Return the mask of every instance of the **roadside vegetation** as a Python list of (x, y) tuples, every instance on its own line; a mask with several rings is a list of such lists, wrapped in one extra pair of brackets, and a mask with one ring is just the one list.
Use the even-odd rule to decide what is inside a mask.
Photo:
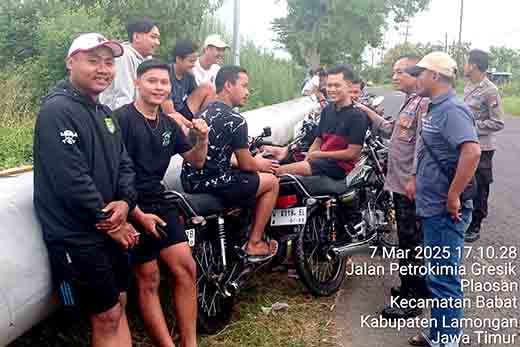
[[(219, 333), (211, 336), (201, 336), (199, 347), (337, 347), (336, 330), (333, 317), (334, 297), (324, 298), (316, 298), (310, 295), (299, 281), (287, 277), (287, 273), (257, 273), (247, 287), (240, 292), (231, 323)], [(9, 347), (63, 347), (68, 346), (87, 347), (89, 339), (88, 322), (69, 312), (61, 312), (56, 314), (34, 328), (28, 333), (9, 345)], [(134, 346), (139, 347), (155, 346), (147, 336), (139, 317), (135, 299), (130, 299), (128, 310)], [(173, 308), (164, 284), (161, 289), (163, 306), (172, 335), (178, 337), (173, 316)], [(268, 307), (277, 302), (289, 304), (288, 311), (276, 315), (263, 313), (262, 307)]]
[[(144, 9), (137, 5), (118, 13), (117, 7), (118, 1), (71, 1), (65, 2), (32, 0), (21, 2), (7, 1), (0, 4), (0, 88), (4, 93), (0, 103), (0, 170), (32, 162), (32, 138), (34, 122), (41, 99), (56, 82), (66, 77), (64, 59), (67, 50), (74, 37), (83, 32), (98, 32), (125, 42), (124, 22), (133, 15), (149, 15), (161, 23), (161, 48), (158, 56), (168, 60), (177, 37), (186, 37), (186, 30), (179, 30), (178, 24), (190, 29), (193, 34), (188, 38), (201, 43), (208, 34), (217, 32), (231, 39), (212, 11), (222, 1), (200, 0), (192, 1), (180, 9), (173, 8), (177, 2), (159, 1), (150, 8)], [(276, 58), (272, 53), (254, 45), (251, 41), (244, 39), (241, 51), (241, 64), (250, 72), (252, 92), (250, 101), (246, 109), (252, 109), (288, 100), (298, 95), (299, 86), (304, 76), (304, 69), (292, 62)], [(165, 9), (169, 9), (187, 22), (177, 23), (165, 15)], [(231, 64), (231, 53), (225, 59)], [(158, 19), (153, 14), (161, 14)]]
[[(497, 84), (500, 90), (505, 113), (515, 116), (520, 116), (520, 51), (506, 47), (497, 47), (493, 46), (489, 48), (490, 60), (490, 70), (493, 71), (512, 73), (509, 79), (501, 81)], [(445, 44), (435, 43), (419, 43), (417, 44), (407, 43), (397, 45), (389, 49), (385, 54), (381, 63), (373, 67), (365, 67), (362, 71), (362, 76), (367, 80), (386, 89), (391, 89), (391, 73), (393, 64), (401, 55), (413, 53), (421, 57), (433, 51), (442, 51), (446, 50)], [(459, 53), (462, 58), (458, 65), (461, 70), (467, 54), (473, 48), (471, 43), (465, 41), (460, 47), (455, 43), (448, 46), (446, 51), (453, 57), (457, 57)], [(459, 77), (456, 86), (457, 94), (463, 97), (464, 89), (464, 82), (462, 77)]]

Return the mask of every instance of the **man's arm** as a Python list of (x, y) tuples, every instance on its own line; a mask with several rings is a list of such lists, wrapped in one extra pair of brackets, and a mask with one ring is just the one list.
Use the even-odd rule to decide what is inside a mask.
[(322, 144), (322, 139), (320, 137), (316, 137), (309, 149), (308, 151), (309, 153), (311, 152), (318, 151), (320, 148)]
[[(179, 151), (182, 157), (191, 164), (194, 168), (201, 169), (204, 165), (207, 157), (208, 147), (208, 129), (207, 125), (205, 121), (201, 119), (193, 119), (193, 126), (192, 130), (196, 136), (197, 140), (196, 144), (189, 150), (183, 153), (181, 148)], [(188, 147), (188, 141), (182, 132), (179, 132), (177, 136), (178, 142), (181, 138), (182, 143), (181, 146)]]
[(346, 161), (356, 160), (359, 159), (363, 146), (359, 145), (350, 144), (347, 149), (335, 151), (319, 151), (319, 154), (313, 159), (318, 158), (325, 158)]
[[(80, 126), (72, 121), (71, 115), (61, 107), (55, 106), (42, 110), (37, 119), (35, 130), (35, 137), (34, 150), (42, 159), (42, 169), (52, 178), (53, 190), (70, 209), (81, 211), (78, 215), (84, 215), (93, 225), (96, 221), (96, 213), (105, 206), (102, 195), (98, 190), (90, 174), (90, 168), (81, 149), (84, 140), (79, 132)], [(65, 135), (66, 131), (73, 135), (68, 142)]]
[(460, 155), (455, 175), (449, 189), (448, 196), (454, 196), (459, 197), (464, 190), (466, 186), (471, 180), (475, 173), (480, 159), (481, 151), (479, 143), (473, 142), (466, 142), (460, 145)]
[(360, 103), (356, 103), (356, 107), (365, 112), (375, 128), (378, 129), (385, 138), (390, 138), (392, 134), (395, 122), (395, 120), (389, 121), (386, 120), (378, 114), (373, 110), (366, 106)]
[(498, 90), (493, 90), (492, 92), (488, 93), (485, 97), (484, 105), (488, 108), (489, 119), (476, 120), (476, 124), (479, 135), (488, 135), (494, 132), (501, 131), (504, 127), (503, 115), (504, 115), (500, 96)]

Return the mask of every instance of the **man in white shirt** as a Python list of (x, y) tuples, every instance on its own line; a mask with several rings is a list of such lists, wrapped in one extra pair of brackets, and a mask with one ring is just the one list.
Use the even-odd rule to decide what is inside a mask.
[(208, 36), (205, 40), (202, 55), (198, 58), (192, 71), (198, 86), (204, 83), (210, 83), (214, 86), (215, 79), (217, 74), (220, 69), (220, 64), (223, 64), (225, 51), (230, 46), (224, 42), (220, 35), (216, 34)]
[(147, 18), (140, 18), (130, 21), (127, 25), (127, 30), (129, 42), (123, 44), (124, 52), (123, 56), (115, 60), (116, 70), (115, 78), (113, 82), (99, 97), (100, 102), (108, 106), (113, 110), (125, 105), (133, 102), (136, 97), (136, 91), (134, 82), (137, 78), (136, 74), (138, 66), (145, 60), (151, 58), (152, 54), (160, 47), (160, 34), (157, 23)]

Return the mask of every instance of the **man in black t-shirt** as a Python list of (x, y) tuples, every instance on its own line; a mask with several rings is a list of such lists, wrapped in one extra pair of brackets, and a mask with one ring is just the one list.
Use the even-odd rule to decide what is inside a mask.
[(208, 130), (206, 123), (198, 118), (191, 123), (197, 142), (193, 147), (177, 123), (160, 110), (160, 106), (168, 96), (171, 88), (168, 65), (157, 60), (149, 60), (140, 64), (137, 70), (136, 86), (138, 93), (137, 99), (134, 103), (126, 105), (115, 111), (127, 151), (133, 162), (136, 173), (137, 206), (130, 215), (131, 221), (135, 228), (141, 231), (140, 242), (132, 251), (130, 259), (136, 276), (139, 289), (139, 302), (145, 323), (157, 345), (170, 346), (174, 345), (162, 312), (158, 292), (160, 277), (157, 259), (162, 259), (175, 278), (174, 296), (177, 318), (179, 324), (182, 346), (196, 346), (196, 266), (191, 254), (183, 224), (180, 220), (176, 207), (163, 200), (162, 195), (164, 188), (161, 183), (172, 156), (179, 154), (189, 163), (195, 167), (201, 168), (204, 164), (207, 154)]
[(369, 123), (367, 115), (353, 105), (351, 98), (351, 87), (354, 75), (351, 69), (346, 66), (338, 66), (328, 71), (327, 86), (327, 93), (332, 102), (321, 113), (318, 135), (311, 146), (305, 160), (301, 162), (283, 165), (276, 171), (277, 175), (286, 174), (294, 174), (304, 176), (327, 176), (334, 179), (341, 179), (352, 170), (360, 156)]
[[(277, 243), (273, 240), (269, 243), (262, 240), (264, 229), (270, 217), (277, 198), (279, 186), (278, 179), (272, 174), (279, 165), (275, 162), (258, 156), (253, 158), (249, 150), (247, 123), (243, 116), (232, 109), (245, 104), (249, 95), (248, 87), (249, 79), (246, 71), (238, 66), (224, 66), (219, 71), (216, 78), (217, 101), (210, 104), (199, 116), (209, 124), (209, 143), (208, 156), (203, 169), (197, 168), (189, 163), (184, 164), (182, 174), (183, 187), (190, 193), (208, 193), (220, 196), (229, 207), (252, 206), (256, 204), (254, 221), (248, 242), (245, 249), (249, 256), (249, 261), (256, 262), (264, 261), (270, 258), (276, 253)], [(236, 165), (232, 166), (232, 154), (236, 155)]]
[(191, 71), (195, 65), (198, 58), (197, 47), (192, 41), (179, 41), (175, 46), (173, 55), (176, 63), (171, 64), (171, 73), (170, 77), (172, 85), (170, 99), (163, 104), (163, 109), (165, 113), (176, 120), (178, 124), (190, 127), (190, 123), (194, 116), (216, 98), (215, 91), (213, 85), (209, 83), (204, 83), (197, 87), (196, 81)]

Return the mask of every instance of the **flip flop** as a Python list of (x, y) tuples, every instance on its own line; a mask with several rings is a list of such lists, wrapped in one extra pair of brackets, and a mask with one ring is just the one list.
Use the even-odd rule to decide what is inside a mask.
[(247, 246), (248, 242), (247, 242), (242, 246), (242, 250), (245, 252), (246, 256), (246, 260), (251, 263), (258, 263), (267, 261), (274, 257), (277, 254), (278, 250), (278, 242), (275, 240), (270, 240), (269, 242), (265, 241), (264, 242), (268, 243), (272, 251), (270, 254), (262, 255), (251, 255), (247, 253)]

